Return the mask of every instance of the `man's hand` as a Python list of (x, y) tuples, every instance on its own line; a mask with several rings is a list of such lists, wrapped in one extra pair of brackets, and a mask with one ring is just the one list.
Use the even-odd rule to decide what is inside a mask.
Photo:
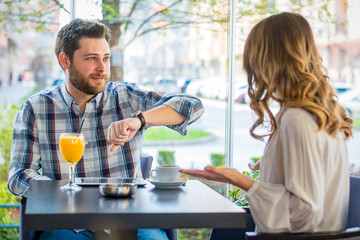
[[(136, 133), (141, 127), (141, 122), (139, 118), (135, 117), (136, 118), (129, 118), (119, 121), (111, 123), (108, 129), (108, 141), (113, 144), (110, 148), (111, 152), (115, 151), (119, 146), (124, 146), (125, 143), (131, 140)], [(164, 105), (157, 107), (142, 113), (146, 121), (146, 126), (159, 126), (176, 125), (182, 123), (186, 118), (186, 117), (178, 113), (171, 107)]]
[(124, 146), (125, 143), (131, 140), (141, 126), (141, 121), (137, 118), (128, 118), (123, 120), (111, 123), (108, 129), (108, 142), (112, 143), (110, 150), (112, 152), (116, 151), (117, 147)]

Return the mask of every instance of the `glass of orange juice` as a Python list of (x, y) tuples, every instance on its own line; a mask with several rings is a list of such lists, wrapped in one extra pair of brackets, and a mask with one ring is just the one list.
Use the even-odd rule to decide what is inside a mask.
[(81, 187), (75, 184), (74, 181), (74, 170), (75, 166), (80, 160), (84, 152), (85, 146), (85, 141), (84, 137), (82, 133), (62, 133), (60, 136), (60, 141), (59, 143), (60, 147), (60, 151), (64, 159), (68, 164), (69, 168), (69, 183), (61, 187), (62, 190), (69, 191), (80, 191)]

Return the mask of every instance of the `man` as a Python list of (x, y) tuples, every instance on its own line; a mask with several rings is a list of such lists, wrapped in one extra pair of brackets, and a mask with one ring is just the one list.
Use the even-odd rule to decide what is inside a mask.
[[(108, 29), (103, 24), (76, 19), (62, 28), (57, 35), (55, 52), (60, 65), (64, 71), (66, 78), (64, 83), (42, 91), (27, 99), (18, 113), (14, 129), (8, 185), (9, 190), (14, 194), (26, 197), (30, 181), (34, 180), (53, 179), (58, 180), (68, 178), (68, 168), (59, 151), (59, 137), (62, 132), (79, 132), (80, 123), (85, 120), (81, 130), (85, 137), (86, 147), (82, 160), (76, 165), (75, 173), (77, 177), (141, 177), (140, 158), (144, 131), (148, 126), (165, 125), (185, 135), (187, 126), (198, 119), (203, 114), (203, 107), (200, 101), (196, 98), (184, 95), (162, 96), (154, 92), (142, 91), (132, 84), (117, 82), (109, 82), (110, 74), (110, 50), (109, 46), (110, 34)], [(74, 231), (45, 231), (43, 239), (55, 239), (55, 234), (66, 236), (60, 239), (92, 239), (92, 231), (80, 231), (84, 238), (80, 238), (78, 233)]]

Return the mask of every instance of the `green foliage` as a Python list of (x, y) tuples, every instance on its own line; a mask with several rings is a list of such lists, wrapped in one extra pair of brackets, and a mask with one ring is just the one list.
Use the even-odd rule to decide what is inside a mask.
[(22, 33), (26, 29), (32, 28), (36, 31), (49, 31), (51, 25), (56, 24), (56, 20), (59, 10), (62, 9), (68, 12), (58, 0), (38, 0), (34, 1), (26, 0), (24, 1), (6, 1), (0, 2), (0, 14), (1, 20), (0, 25), (0, 29), (14, 29), (15, 32)]
[(6, 104), (2, 104), (4, 105), (0, 105), (0, 158), (1, 158), (5, 160), (5, 164), (0, 164), (0, 181), (2, 181), (7, 180), (8, 176), (8, 172), (10, 161), (10, 157), (12, 138), (14, 123), (19, 107), (14, 105), (11, 106)]
[(188, 130), (187, 136), (183, 136), (177, 132), (170, 129), (166, 127), (152, 127), (148, 129), (147, 129), (145, 133), (144, 140), (146, 142), (156, 141), (173, 140), (183, 140), (196, 139), (206, 137), (211, 135), (211, 134), (207, 132), (200, 129), (196, 129)]
[[(119, 42), (119, 38), (123, 38), (123, 36), (132, 36), (124, 42), (124, 49), (136, 39), (153, 31), (160, 31), (164, 29), (179, 28), (183, 26), (196, 25), (208, 30), (216, 32), (220, 29), (226, 29), (228, 20), (228, 12), (224, 11), (226, 3), (215, 0), (190, 0), (186, 1), (180, 0), (170, 2), (166, 4), (160, 1), (154, 2), (150, 1), (141, 3), (138, 1), (105, 0), (97, 4), (102, 7), (104, 23), (111, 28), (113, 27), (120, 28), (121, 34), (117, 35), (115, 42)], [(257, 1), (249, 0), (237, 0), (236, 18), (243, 23), (254, 23), (271, 14), (279, 13), (280, 9), (273, 0), (261, 0)], [(317, 0), (319, 1), (308, 0), (300, 1), (288, 0), (288, 4), (284, 3), (288, 6), (287, 11), (294, 12), (309, 12), (312, 14), (314, 10), (318, 12), (318, 16), (320, 20), (331, 22), (335, 23), (336, 16), (328, 16), (328, 5), (335, 0)], [(308, 8), (311, 11), (301, 11)], [(161, 22), (165, 24), (155, 24)]]
[[(248, 202), (246, 198), (245, 197), (246, 193), (247, 192), (242, 190), (236, 186), (232, 186), (232, 189), (234, 190), (229, 190), (228, 193), (228, 198), (238, 205), (243, 206), (248, 206)], [(259, 170), (253, 171), (251, 170), (250, 172), (246, 171), (244, 171), (241, 173), (256, 181), (259, 180), (260, 172)], [(262, 157), (252, 157), (251, 159), (253, 162), (254, 163), (258, 162), (261, 158)]]
[(157, 161), (159, 165), (172, 165), (176, 163), (174, 154), (176, 153), (173, 151), (160, 150), (159, 152), (158, 150)]
[(360, 126), (360, 119), (353, 119), (353, 123), (355, 128), (359, 128)]
[(19, 238), (19, 230), (17, 229), (1, 229), (0, 232), (0, 239), (5, 240), (18, 240)]
[[(5, 225), (19, 224), (20, 218), (20, 208), (0, 208), (0, 224)], [(20, 202), (20, 198), (15, 196), (7, 190), (6, 181), (2, 181), (0, 184), (0, 202), (1, 204), (8, 203), (18, 203)], [(18, 229), (0, 229), (0, 239), (5, 240), (12, 240), (19, 239), (19, 233)]]
[(210, 158), (212, 166), (217, 167), (223, 167), (225, 164), (225, 154), (215, 153), (211, 153), (210, 156)]
[[(12, 106), (5, 104), (0, 105), (0, 158), (4, 159), (5, 163), (0, 165), (0, 204), (19, 203), (20, 201), (19, 197), (14, 196), (7, 188), (6, 184), (8, 176), (8, 171), (9, 167), (12, 138), (14, 123), (19, 107), (12, 105)], [(0, 224), (9, 225), (15, 224), (19, 224), (20, 208), (0, 208)], [(0, 229), (0, 239), (8, 240), (12, 240), (19, 239), (19, 233), (18, 229), (7, 229), (3, 228), (5, 229)]]
[[(19, 203), (20, 203), (20, 197), (14, 195), (8, 190), (6, 181), (2, 181), (0, 184), (0, 204)], [(13, 224), (18, 223), (19, 218), (19, 214), (15, 212), (6, 216), (4, 216), (4, 211), (7, 209), (1, 208), (0, 209), (1, 216), (0, 223), (3, 224)]]
[(211, 229), (204, 228), (198, 229), (194, 228), (196, 229), (178, 229), (178, 239), (181, 240), (205, 240), (209, 239), (211, 233)]
[[(135, 0), (131, 1), (117, 0), (105, 0), (101, 1), (96, 1), (96, 5), (102, 8), (103, 23), (113, 30), (113, 40), (110, 44), (124, 43), (123, 48), (127, 47), (136, 39), (151, 32), (171, 28), (175, 29), (183, 26), (196, 25), (214, 32), (227, 29), (228, 16), (228, 12), (223, 10), (226, 8), (226, 2), (214, 0), (179, 0), (167, 2), (159, 1), (145, 1)], [(14, 32), (23, 33), (25, 29), (33, 28), (37, 31), (48, 31), (53, 24), (58, 24), (57, 16), (60, 9), (70, 14), (70, 13), (59, 0), (30, 0), (22, 1), (4, 1), (0, 2), (0, 29), (13, 29)], [(269, 15), (280, 12), (279, 6), (272, 0), (237, 0), (236, 19), (242, 23), (252, 24)], [(346, 22), (337, 23), (336, 15), (330, 12), (328, 6), (336, 0), (320, 0), (316, 1), (310, 0), (297, 1), (293, 0), (288, 0), (287, 4), (285, 2), (280, 7), (287, 5), (288, 12), (298, 12), (305, 13), (309, 12), (309, 18), (315, 10), (319, 20), (330, 22), (336, 24), (346, 24)], [(156, 25), (153, 24), (162, 21), (168, 24)], [(344, 9), (347, 9), (347, 4), (344, 0)], [(120, 37), (125, 39), (119, 42)], [(248, 24), (244, 24), (247, 29)]]

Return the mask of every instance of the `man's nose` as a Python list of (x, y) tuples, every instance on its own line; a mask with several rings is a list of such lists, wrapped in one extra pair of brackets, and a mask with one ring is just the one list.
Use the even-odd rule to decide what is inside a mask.
[(104, 72), (106, 68), (106, 63), (102, 61), (98, 61), (97, 65), (97, 69), (96, 70), (100, 72)]

